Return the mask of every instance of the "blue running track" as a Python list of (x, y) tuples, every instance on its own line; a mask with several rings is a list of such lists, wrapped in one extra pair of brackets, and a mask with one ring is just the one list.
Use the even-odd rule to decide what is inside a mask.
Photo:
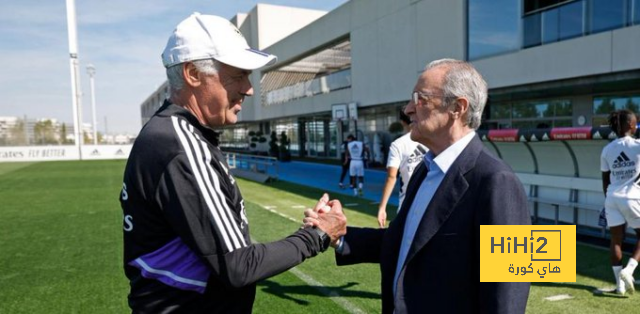
[[(337, 165), (332, 165), (307, 162), (293, 161), (291, 162), (279, 162), (278, 169), (278, 179), (281, 180), (321, 189), (329, 193), (332, 198), (339, 198), (338, 194), (353, 195), (353, 191), (348, 188), (348, 172), (343, 183), (347, 189), (340, 189), (338, 183), (341, 171), (341, 167)], [(363, 198), (372, 202), (379, 203), (386, 178), (386, 171), (381, 169), (365, 169), (364, 185), (363, 192)], [(387, 204), (397, 206), (398, 202), (398, 185), (397, 183)]]

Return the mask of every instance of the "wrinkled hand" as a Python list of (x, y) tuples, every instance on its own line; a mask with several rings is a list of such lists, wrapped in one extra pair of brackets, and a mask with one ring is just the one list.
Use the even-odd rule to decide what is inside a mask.
[(379, 208), (377, 217), (378, 223), (380, 228), (384, 228), (385, 226), (387, 216), (386, 209), (384, 208)]
[(324, 193), (315, 206), (313, 210), (316, 212), (320, 211), (321, 210), (325, 212), (327, 212), (331, 210), (331, 206), (327, 205), (329, 201), (329, 195), (326, 193)]
[(315, 227), (325, 232), (331, 239), (332, 246), (337, 246), (340, 238), (346, 234), (347, 219), (342, 210), (342, 206), (339, 200), (328, 200), (329, 196), (325, 193), (313, 209), (306, 209), (303, 221), (305, 227)]

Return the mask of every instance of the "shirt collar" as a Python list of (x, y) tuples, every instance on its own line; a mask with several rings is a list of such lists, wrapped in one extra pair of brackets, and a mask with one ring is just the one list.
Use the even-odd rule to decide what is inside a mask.
[(434, 156), (430, 149), (424, 156), (424, 161), (428, 169), (433, 169), (434, 163), (445, 175), (453, 163), (467, 146), (476, 134), (475, 131), (472, 131), (466, 135), (447, 148), (437, 156)]

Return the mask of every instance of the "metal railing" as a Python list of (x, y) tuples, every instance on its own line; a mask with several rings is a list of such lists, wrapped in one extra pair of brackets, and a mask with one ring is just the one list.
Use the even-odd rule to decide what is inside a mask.
[(262, 156), (246, 154), (242, 154), (229, 152), (224, 153), (228, 164), (231, 169), (236, 169), (269, 175), (273, 179), (278, 179), (278, 162), (277, 158), (273, 157)]

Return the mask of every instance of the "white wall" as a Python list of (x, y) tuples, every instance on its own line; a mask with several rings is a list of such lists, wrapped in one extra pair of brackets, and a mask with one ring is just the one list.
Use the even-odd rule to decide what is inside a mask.
[(603, 74), (640, 68), (640, 26), (635, 26), (572, 39), (522, 50), (507, 54), (474, 61), (474, 65), (483, 75), (489, 84), (489, 88), (496, 88), (593, 75)]
[(330, 111), (333, 103), (357, 102), (360, 107), (364, 107), (400, 101), (408, 101), (410, 93), (420, 72), (429, 61), (445, 57), (463, 59), (465, 52), (465, 40), (466, 0), (435, 1), (431, 0), (399, 0), (395, 1), (381, 0), (351, 0), (282, 40), (265, 49), (279, 57), (279, 63), (274, 68), (300, 58), (314, 50), (323, 47), (337, 39), (349, 37), (351, 41), (352, 57), (352, 85), (350, 93), (334, 92), (335, 96), (315, 96), (316, 100), (294, 100), (288, 104), (261, 107), (255, 102), (245, 105), (246, 113), (242, 116), (251, 120), (262, 120), (285, 115), (290, 116), (296, 112), (308, 114)]
[[(251, 47), (262, 50), (276, 42), (288, 36), (311, 23), (327, 13), (326, 11), (313, 10), (281, 6), (264, 4), (257, 4), (248, 15), (238, 16), (234, 19), (238, 22), (240, 30)], [(239, 116), (240, 121), (251, 121), (263, 119), (264, 117), (262, 110), (260, 95), (261, 94), (260, 83), (261, 76), (259, 71), (254, 71), (250, 78), (254, 88), (255, 97), (246, 98), (243, 104), (243, 109)], [(282, 56), (278, 54), (274, 54), (281, 60)]]

